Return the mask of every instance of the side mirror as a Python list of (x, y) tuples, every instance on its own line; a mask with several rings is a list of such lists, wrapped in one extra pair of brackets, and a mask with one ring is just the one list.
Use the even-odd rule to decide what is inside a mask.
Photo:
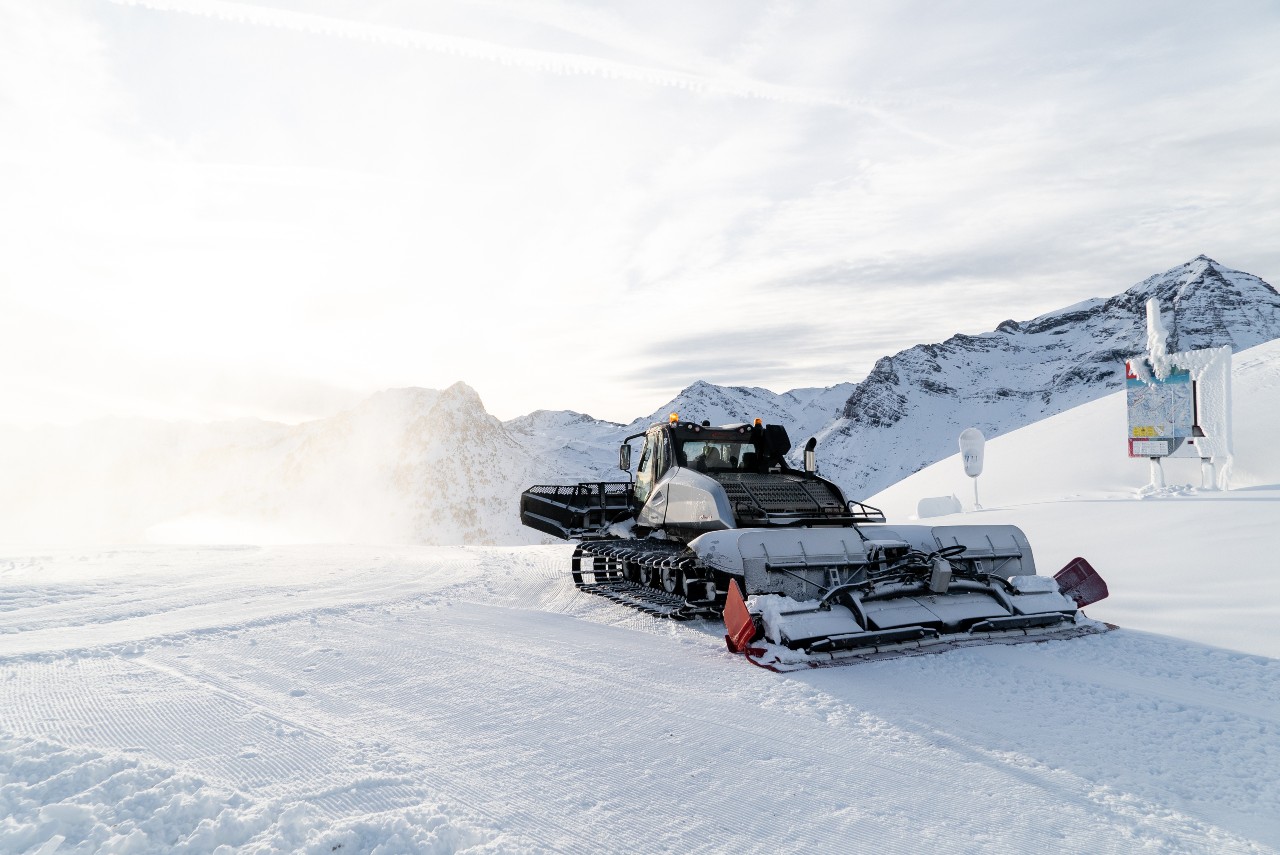
[(631, 447), (629, 443), (624, 443), (620, 446), (619, 457), (619, 469), (625, 471), (629, 471), (631, 463)]
[(817, 442), (816, 437), (811, 437), (805, 445), (804, 456), (804, 471), (808, 473), (812, 473), (816, 472), (816, 455), (815, 451)]

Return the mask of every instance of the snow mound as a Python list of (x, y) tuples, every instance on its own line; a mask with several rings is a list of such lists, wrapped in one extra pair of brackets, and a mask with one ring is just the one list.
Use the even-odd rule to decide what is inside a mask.
[(198, 778), (125, 754), (71, 747), (40, 739), (0, 736), (0, 813), (8, 817), (0, 826), (0, 851), (54, 853), (227, 853), (231, 852), (370, 853), (483, 853), (530, 851), (452, 810), (448, 816), (437, 806), (423, 805), (401, 811), (332, 823), (313, 806), (305, 803), (255, 802), (241, 794), (208, 786)]

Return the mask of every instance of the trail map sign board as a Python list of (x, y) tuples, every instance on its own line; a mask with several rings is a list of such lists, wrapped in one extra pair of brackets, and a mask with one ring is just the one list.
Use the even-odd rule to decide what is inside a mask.
[(1194, 433), (1196, 413), (1194, 387), (1190, 371), (1174, 366), (1167, 376), (1161, 379), (1149, 370), (1145, 373), (1149, 379), (1141, 380), (1131, 360), (1126, 363), (1126, 379), (1129, 431), (1129, 457), (1161, 457), (1173, 455)]

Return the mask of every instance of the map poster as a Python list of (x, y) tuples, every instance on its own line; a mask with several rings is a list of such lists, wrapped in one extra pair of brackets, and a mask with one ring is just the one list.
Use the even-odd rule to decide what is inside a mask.
[(1192, 433), (1195, 421), (1193, 387), (1190, 371), (1175, 367), (1163, 381), (1149, 370), (1144, 372), (1149, 379), (1144, 380), (1137, 375), (1131, 363), (1126, 363), (1126, 380), (1129, 434), (1129, 457), (1162, 457), (1171, 455)]

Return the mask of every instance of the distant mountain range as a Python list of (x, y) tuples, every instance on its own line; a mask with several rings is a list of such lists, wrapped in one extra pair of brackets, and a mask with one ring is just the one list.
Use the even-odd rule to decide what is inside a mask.
[[(565, 425), (550, 432), (584, 452), (587, 443), (615, 446), (619, 439), (675, 412), (714, 423), (746, 422), (756, 417), (786, 425), (797, 448), (810, 436), (817, 436), (820, 470), (854, 497), (868, 497), (922, 468), (956, 452), (960, 430), (977, 426), (988, 437), (998, 436), (1108, 394), (1123, 385), (1123, 360), (1146, 349), (1146, 300), (1157, 297), (1171, 329), (1170, 350), (1179, 351), (1230, 345), (1235, 352), (1280, 337), (1280, 293), (1259, 277), (1226, 268), (1204, 255), (1150, 278), (1109, 299), (1095, 298), (1025, 322), (1006, 320), (990, 332), (975, 336), (957, 334), (943, 343), (919, 345), (879, 360), (864, 380), (823, 389), (802, 389), (779, 394), (753, 387), (721, 387), (698, 381), (657, 410), (622, 429), (575, 414), (571, 430), (565, 414), (538, 413), (544, 424)], [(616, 457), (603, 449), (595, 453), (608, 465)], [(582, 458), (563, 455), (564, 462), (581, 462)]]
[(796, 445), (817, 436), (820, 470), (853, 497), (867, 497), (955, 451), (958, 432), (973, 425), (992, 438), (1102, 396), (1122, 385), (1124, 359), (1145, 349), (1145, 302), (1157, 296), (1166, 314), (1173, 351), (1227, 345), (1238, 351), (1280, 337), (1280, 294), (1265, 281), (1201, 256), (1106, 299), (1094, 299), (1025, 322), (1005, 321), (991, 332), (922, 345), (880, 359), (862, 382), (776, 393), (754, 387), (721, 387), (698, 380), (655, 411), (626, 426), (567, 411), (539, 411), (502, 423), (486, 412), (476, 392), (461, 382), (445, 390), (395, 389), (379, 393), (347, 413), (295, 426), (249, 421), (202, 424), (109, 419), (56, 430), (0, 429), (0, 541), (117, 543), (149, 540), (470, 543), (523, 543), (542, 539), (517, 523), (518, 494), (529, 484), (623, 479), (616, 466), (619, 441), (671, 413), (719, 424), (761, 419), (786, 425)]

